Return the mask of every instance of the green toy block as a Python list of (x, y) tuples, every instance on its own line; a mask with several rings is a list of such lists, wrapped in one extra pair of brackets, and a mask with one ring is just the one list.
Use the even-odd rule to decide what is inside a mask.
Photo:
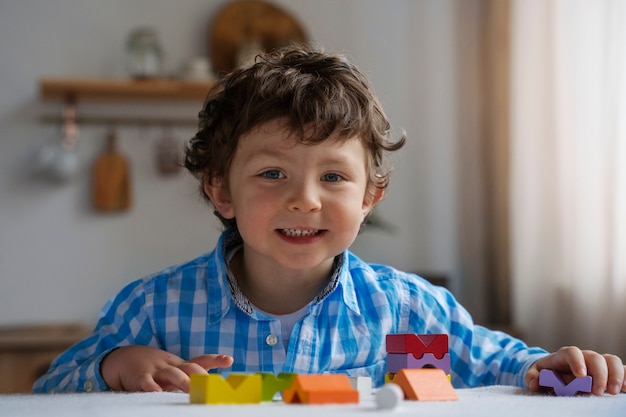
[(284, 390), (292, 384), (294, 377), (298, 374), (294, 373), (288, 373), (284, 372), (277, 375), (270, 373), (258, 373), (261, 377), (262, 381), (262, 393), (261, 395), (262, 401), (272, 401), (276, 393)]

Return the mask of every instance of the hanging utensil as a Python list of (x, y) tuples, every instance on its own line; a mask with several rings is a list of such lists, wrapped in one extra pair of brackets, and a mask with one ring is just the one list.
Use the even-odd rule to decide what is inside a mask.
[(107, 143), (104, 152), (97, 157), (93, 166), (92, 193), (93, 206), (96, 210), (106, 212), (121, 211), (128, 210), (131, 205), (131, 190), (129, 164), (124, 156), (117, 151), (117, 135), (115, 131), (111, 131), (107, 139)]
[(64, 183), (73, 178), (78, 170), (79, 166), (78, 156), (76, 150), (78, 135), (77, 113), (76, 104), (73, 99), (68, 99), (63, 108), (62, 115), (63, 125), (62, 125), (64, 136), (61, 143), (47, 144), (40, 149), (36, 160), (36, 170), (43, 176), (57, 183)]
[(183, 165), (183, 147), (172, 133), (171, 128), (167, 127), (164, 130), (163, 136), (157, 141), (155, 149), (157, 171), (164, 176), (171, 176), (179, 173)]

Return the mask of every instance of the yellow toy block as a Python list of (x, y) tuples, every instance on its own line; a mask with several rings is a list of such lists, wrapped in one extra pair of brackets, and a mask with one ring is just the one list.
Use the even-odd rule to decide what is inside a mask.
[(232, 373), (225, 380), (220, 374), (192, 374), (190, 377), (190, 387), (189, 394), (191, 404), (238, 404), (261, 403), (262, 379), (259, 374), (238, 374)]

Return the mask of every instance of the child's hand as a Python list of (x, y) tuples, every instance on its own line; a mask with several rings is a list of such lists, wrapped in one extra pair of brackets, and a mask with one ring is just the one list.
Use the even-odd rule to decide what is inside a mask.
[(599, 396), (606, 391), (614, 395), (626, 390), (626, 367), (620, 358), (614, 355), (602, 355), (592, 351), (580, 349), (576, 347), (564, 347), (559, 350), (539, 360), (532, 365), (525, 376), (525, 383), (531, 391), (539, 391), (539, 374), (541, 369), (550, 369), (565, 375), (570, 375), (577, 377), (591, 376), (593, 380), (592, 393)]
[(189, 376), (193, 373), (206, 373), (207, 369), (232, 366), (233, 358), (225, 355), (208, 354), (199, 356), (186, 361), (177, 356), (159, 349), (137, 345), (131, 345), (118, 348), (105, 357), (101, 365), (101, 373), (108, 386), (117, 391), (172, 391), (181, 390), (185, 392), (189, 392)]

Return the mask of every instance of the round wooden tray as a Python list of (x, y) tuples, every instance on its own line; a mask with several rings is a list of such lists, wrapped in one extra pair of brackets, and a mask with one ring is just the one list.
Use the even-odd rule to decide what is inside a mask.
[(261, 0), (238, 0), (230, 3), (220, 9), (213, 18), (208, 31), (208, 55), (214, 70), (219, 74), (233, 70), (239, 63), (240, 52), (245, 48), (249, 48), (252, 43), (256, 43), (262, 50), (267, 51), (292, 43), (307, 43), (307, 35), (299, 23), (292, 15), (275, 5)]

